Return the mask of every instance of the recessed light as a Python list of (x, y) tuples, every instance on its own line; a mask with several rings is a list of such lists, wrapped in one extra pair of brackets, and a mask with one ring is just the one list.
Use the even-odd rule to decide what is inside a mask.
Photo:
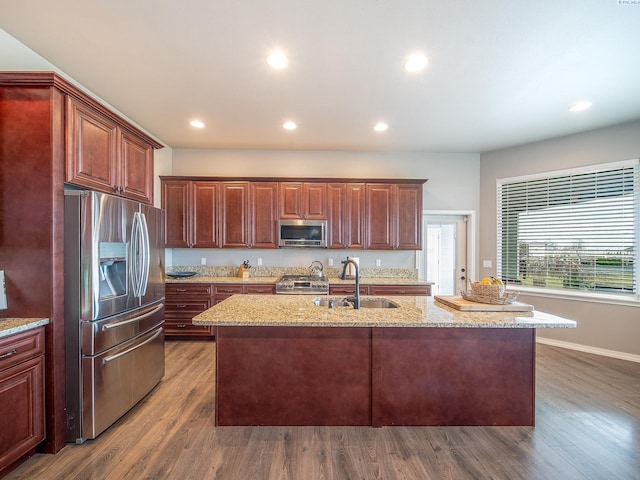
[(379, 122), (374, 126), (374, 130), (378, 132), (382, 132), (387, 130), (389, 125), (383, 122)]
[(283, 124), (283, 128), (287, 130), (295, 130), (297, 127), (296, 123), (292, 121), (288, 121)]
[(421, 54), (411, 54), (407, 59), (404, 65), (405, 70), (412, 73), (417, 72), (423, 70), (427, 66), (428, 62), (427, 58)]
[(591, 107), (592, 106), (592, 102), (588, 101), (579, 101), (575, 103), (569, 108), (570, 113), (571, 112), (578, 112), (583, 111)]
[(274, 50), (267, 56), (266, 60), (268, 64), (272, 67), (276, 69), (285, 69), (288, 65), (288, 59), (282, 51), (278, 50)]
[(196, 128), (204, 128), (205, 126), (205, 125), (202, 121), (198, 120), (192, 120), (190, 123), (190, 125)]

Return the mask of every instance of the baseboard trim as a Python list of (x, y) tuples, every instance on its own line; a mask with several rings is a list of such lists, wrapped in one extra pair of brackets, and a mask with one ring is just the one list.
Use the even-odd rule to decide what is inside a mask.
[(639, 363), (640, 363), (640, 355), (638, 355), (622, 352), (605, 349), (578, 344), (541, 337), (537, 337), (536, 341), (539, 343), (583, 352), (598, 355)]

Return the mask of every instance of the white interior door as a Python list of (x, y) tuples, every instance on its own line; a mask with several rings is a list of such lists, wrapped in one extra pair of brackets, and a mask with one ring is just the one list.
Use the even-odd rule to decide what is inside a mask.
[(462, 290), (466, 290), (468, 274), (467, 261), (467, 231), (468, 215), (451, 215), (429, 214), (424, 216), (423, 223), (424, 233), (423, 237), (424, 243), (419, 268), (421, 279), (434, 282), (432, 289), (434, 295), (457, 295)]

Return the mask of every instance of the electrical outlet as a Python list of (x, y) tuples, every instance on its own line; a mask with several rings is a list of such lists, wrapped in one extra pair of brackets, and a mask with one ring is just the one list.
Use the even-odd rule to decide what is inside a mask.
[(260, 266), (262, 265), (262, 258), (258, 257), (257, 260), (257, 265)]
[(376, 267), (380, 267), (381, 265), (381, 259), (376, 259), (375, 263), (376, 265)]
[(329, 258), (328, 261), (328, 266), (330, 266), (330, 267), (334, 265), (334, 261), (333, 258)]
[(201, 265), (204, 265), (202, 266), (206, 265), (207, 262), (205, 257), (201, 257)]
[(5, 278), (4, 271), (0, 270), (0, 310), (8, 308), (7, 301), (5, 283)]
[(483, 260), (483, 267), (486, 268), (492, 268), (492, 260)]

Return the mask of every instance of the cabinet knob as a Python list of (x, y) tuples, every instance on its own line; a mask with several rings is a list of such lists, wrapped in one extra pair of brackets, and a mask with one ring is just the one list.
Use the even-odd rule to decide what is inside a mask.
[(182, 304), (180, 304), (175, 306), (178, 308), (186, 308), (186, 305)]
[(176, 327), (179, 328), (186, 328), (186, 324), (177, 324)]
[(175, 290), (178, 292), (186, 292), (186, 289), (182, 288), (180, 288)]

